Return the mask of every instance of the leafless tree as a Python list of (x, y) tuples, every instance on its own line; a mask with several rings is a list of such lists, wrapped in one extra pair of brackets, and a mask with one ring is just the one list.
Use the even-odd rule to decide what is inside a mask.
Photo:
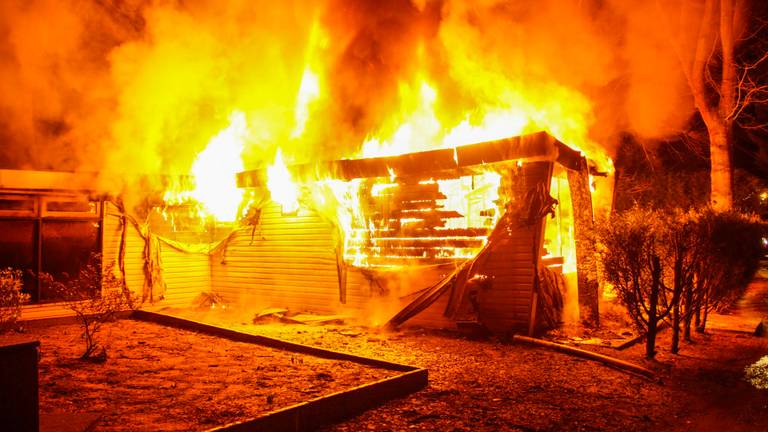
[(94, 254), (80, 270), (77, 276), (62, 282), (55, 279), (52, 275), (45, 273), (39, 275), (42, 285), (56, 294), (77, 317), (83, 329), (82, 337), (86, 346), (81, 358), (85, 360), (100, 361), (106, 360), (106, 347), (100, 344), (97, 335), (104, 323), (111, 321), (121, 312), (129, 309), (136, 299), (128, 299), (122, 289), (122, 284), (119, 278), (115, 275), (114, 264), (107, 264), (102, 268), (100, 255)]
[[(725, 210), (733, 207), (733, 172), (732, 155), (734, 144), (734, 124), (746, 128), (766, 128), (765, 119), (760, 120), (748, 114), (751, 106), (768, 102), (768, 85), (765, 81), (765, 74), (760, 72), (768, 59), (766, 44), (762, 39), (766, 23), (750, 16), (750, 9), (758, 6), (760, 1), (738, 0), (714, 0), (670, 2), (656, 0), (657, 7), (663, 20), (685, 76), (696, 108), (705, 124), (709, 136), (711, 189), (710, 200), (714, 209)], [(683, 36), (688, 33), (685, 23), (698, 23), (693, 49), (688, 49)], [(738, 48), (750, 45), (747, 55), (739, 55)], [(673, 12), (672, 4), (679, 5), (681, 9)]]

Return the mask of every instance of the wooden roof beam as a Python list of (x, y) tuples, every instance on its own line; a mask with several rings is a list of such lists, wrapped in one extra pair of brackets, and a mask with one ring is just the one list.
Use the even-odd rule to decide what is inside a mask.
[[(570, 169), (578, 169), (583, 158), (580, 152), (569, 148), (544, 131), (531, 134), (450, 148), (410, 153), (395, 156), (331, 161), (290, 166), (289, 170), (297, 181), (304, 182), (328, 178), (350, 180), (357, 178), (388, 177), (393, 171), (397, 177), (407, 177), (416, 176), (426, 178), (434, 174), (449, 171), (453, 173), (471, 173), (479, 171), (479, 167), (486, 165), (507, 162), (545, 160), (555, 160)], [(237, 187), (258, 187), (266, 184), (266, 168), (237, 173)]]

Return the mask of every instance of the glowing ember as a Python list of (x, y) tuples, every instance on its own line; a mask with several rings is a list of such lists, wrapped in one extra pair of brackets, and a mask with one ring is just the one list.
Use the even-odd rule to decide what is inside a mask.
[(283, 213), (293, 213), (297, 211), (299, 207), (298, 201), (299, 193), (297, 185), (294, 183), (282, 157), (282, 152), (278, 148), (274, 163), (268, 167), (267, 172), (268, 177), (267, 186), (272, 200), (281, 205)]
[(213, 138), (204, 150), (198, 154), (191, 171), (194, 178), (195, 188), (189, 192), (189, 197), (201, 203), (205, 211), (220, 221), (232, 221), (236, 219), (239, 206), (242, 200), (242, 190), (237, 187), (236, 183), (235, 174), (243, 169), (241, 154), (248, 131), (245, 116), (242, 112), (236, 111), (230, 115), (230, 125)]

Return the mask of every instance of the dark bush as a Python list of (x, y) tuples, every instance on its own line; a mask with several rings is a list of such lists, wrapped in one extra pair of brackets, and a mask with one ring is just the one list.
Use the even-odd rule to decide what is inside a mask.
[(613, 285), (619, 300), (624, 306), (637, 327), (648, 335), (646, 353), (649, 358), (654, 356), (655, 334), (659, 321), (669, 319), (673, 334), (671, 351), (676, 353), (679, 348), (680, 330), (684, 330), (686, 339), (690, 339), (690, 326), (695, 317), (699, 331), (704, 331), (708, 311), (731, 304), (742, 294), (757, 271), (763, 254), (762, 239), (766, 227), (758, 218), (733, 211), (719, 212), (709, 209), (686, 212), (679, 210), (648, 210), (634, 208), (627, 211), (612, 215), (611, 219), (597, 225), (596, 233), (605, 280)]
[(696, 289), (702, 297), (698, 310), (704, 314), (697, 324), (700, 331), (705, 330), (707, 311), (727, 307), (742, 294), (759, 268), (761, 260), (765, 252), (762, 245), (762, 237), (766, 235), (766, 224), (755, 216), (734, 212), (719, 212), (709, 209), (698, 212), (698, 236), (701, 241), (701, 252), (696, 269)]
[(662, 242), (664, 225), (660, 221), (658, 212), (636, 208), (614, 215), (609, 220), (596, 224), (596, 232), (603, 273), (606, 281), (612, 284), (618, 299), (626, 308), (629, 315), (637, 328), (648, 335), (646, 342), (646, 356), (651, 359), (655, 354), (655, 335), (660, 321), (668, 315), (671, 307), (663, 282), (665, 270), (665, 261), (661, 259), (663, 248)]
[(0, 270), (0, 333), (8, 331), (14, 328), (18, 319), (21, 315), (21, 305), (29, 300), (29, 296), (21, 292), (22, 286), (22, 275), (21, 271), (9, 268)]

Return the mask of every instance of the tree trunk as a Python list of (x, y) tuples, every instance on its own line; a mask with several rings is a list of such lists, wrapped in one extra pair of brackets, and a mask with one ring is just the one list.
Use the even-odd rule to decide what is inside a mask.
[(652, 259), (652, 281), (649, 299), (648, 316), (648, 322), (646, 338), (646, 357), (652, 360), (655, 356), (655, 345), (658, 326), (658, 302), (661, 289), (661, 263), (658, 257), (654, 256)]
[(680, 331), (680, 306), (679, 301), (674, 304), (672, 314), (672, 339), (671, 352), (676, 355), (679, 351)]
[[(705, 0), (694, 54), (690, 63), (683, 61), (684, 65), (683, 69), (691, 89), (695, 105), (707, 127), (710, 140), (711, 183), (710, 196), (711, 205), (718, 210), (726, 210), (732, 208), (731, 133), (733, 118), (737, 111), (736, 88), (738, 84), (734, 56), (734, 0)], [(719, 84), (708, 78), (713, 47), (715, 41), (719, 41), (721, 52), (721, 78)]]
[(691, 323), (692, 323), (696, 308), (694, 304), (694, 286), (692, 280), (689, 280), (686, 286), (684, 293), (683, 326), (683, 334), (684, 340), (691, 342)]
[(695, 328), (698, 328), (701, 324), (701, 304), (697, 304), (695, 312), (695, 320), (694, 324)]
[(706, 297), (702, 307), (703, 312), (701, 320), (696, 330), (699, 333), (705, 333), (709, 309), (708, 300)]
[(731, 209), (733, 204), (732, 189), (731, 148), (731, 135), (729, 125), (719, 119), (711, 122), (714, 124), (707, 123), (710, 137), (711, 187), (710, 201), (714, 209), (721, 210), (726, 210)]

